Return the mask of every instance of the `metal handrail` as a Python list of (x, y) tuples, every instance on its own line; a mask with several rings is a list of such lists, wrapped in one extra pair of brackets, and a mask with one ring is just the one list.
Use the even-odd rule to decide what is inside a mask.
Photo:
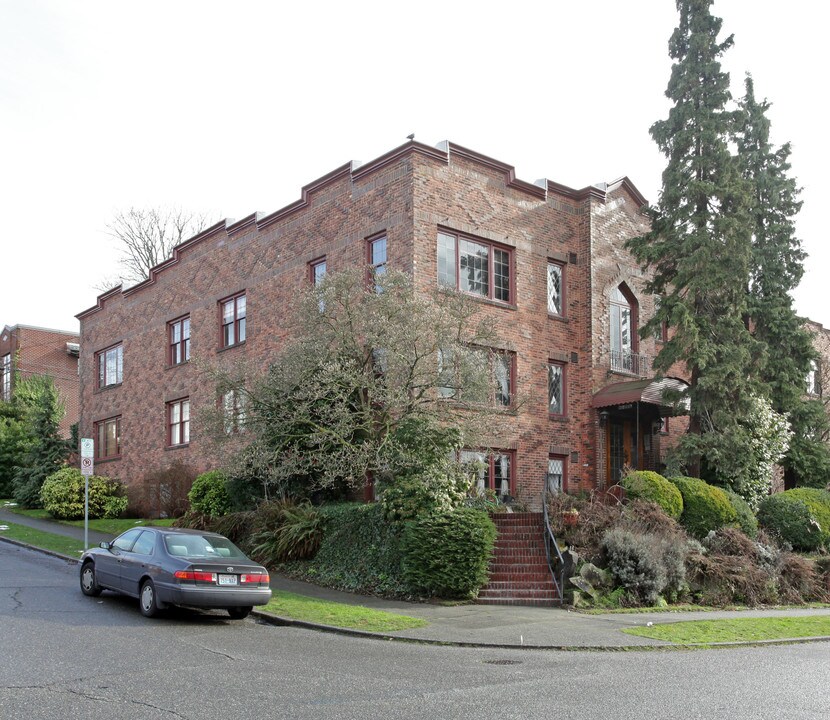
[(612, 371), (625, 373), (642, 377), (648, 376), (650, 365), (650, 357), (644, 354), (635, 353), (629, 350), (610, 350), (610, 367)]
[(558, 601), (561, 605), (564, 601), (564, 571), (565, 563), (562, 554), (552, 530), (550, 522), (547, 501), (547, 490), (548, 480), (546, 476), (543, 486), (543, 491), (542, 496), (545, 539), (545, 547), (547, 562), (551, 573), (552, 579), (557, 590)]

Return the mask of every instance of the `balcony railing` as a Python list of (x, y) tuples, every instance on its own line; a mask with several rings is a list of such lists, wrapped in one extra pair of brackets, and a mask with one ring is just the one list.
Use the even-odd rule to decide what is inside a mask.
[(631, 352), (627, 350), (620, 351), (616, 350), (612, 350), (610, 354), (610, 366), (612, 371), (634, 375), (641, 377), (647, 377), (650, 370), (650, 361), (648, 356)]

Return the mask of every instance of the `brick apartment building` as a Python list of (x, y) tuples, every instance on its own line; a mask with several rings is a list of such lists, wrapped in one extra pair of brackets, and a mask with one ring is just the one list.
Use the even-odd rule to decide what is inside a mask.
[(47, 375), (52, 377), (65, 408), (65, 415), (60, 424), (60, 430), (65, 437), (70, 437), (70, 427), (79, 420), (79, 381), (78, 370), (80, 337), (78, 333), (21, 325), (5, 326), (0, 337), (0, 399), (8, 401), (12, 398), (16, 379), (37, 375)]
[[(654, 312), (653, 299), (644, 293), (644, 277), (623, 246), (624, 240), (646, 230), (642, 196), (628, 179), (577, 190), (546, 180), (531, 183), (516, 179), (513, 167), (449, 142), (433, 147), (412, 141), (364, 165), (346, 164), (302, 189), (301, 199), (275, 213), (222, 222), (178, 246), (170, 259), (155, 268), (147, 281), (128, 289), (116, 288), (98, 297), (96, 305), (78, 315), (81, 325), (81, 435), (96, 438), (97, 471), (135, 484), (148, 472), (179, 459), (202, 470), (217, 465), (195, 422), (200, 408), (217, 402), (215, 391), (191, 360), (232, 363), (241, 360), (263, 368), (287, 337), (281, 310), (308, 282), (345, 266), (385, 264), (410, 272), (418, 289), (451, 286), (477, 297), (498, 328), (498, 348), (506, 358), (502, 380), (507, 396), (517, 392), (527, 399), (516, 413), (506, 413), (488, 440), (486, 484), (537, 505), (545, 481), (573, 492), (607, 487), (616, 480), (623, 465), (657, 466), (668, 429), (660, 390), (681, 380), (650, 380), (650, 359), (658, 349), (659, 338), (639, 339), (636, 328)], [(683, 419), (671, 418), (674, 434)]]

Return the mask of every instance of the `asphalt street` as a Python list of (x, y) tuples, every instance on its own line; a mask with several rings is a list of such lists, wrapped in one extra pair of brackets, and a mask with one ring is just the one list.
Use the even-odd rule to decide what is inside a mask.
[(105, 593), (98, 599), (81, 596), (75, 565), (22, 548), (0, 542), (0, 719), (174, 718), (201, 720), (253, 717), (272, 718), (547, 718), (556, 716), (634, 718), (825, 719), (830, 707), (830, 643), (678, 652), (601, 652), (457, 648), (343, 637), (314, 631), (257, 624), (256, 620), (230, 621), (225, 614), (177, 610), (152, 621), (140, 615), (135, 601)]

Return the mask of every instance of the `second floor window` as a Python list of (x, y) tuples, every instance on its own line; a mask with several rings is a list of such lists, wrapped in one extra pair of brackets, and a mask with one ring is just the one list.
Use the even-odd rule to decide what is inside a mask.
[[(492, 403), (497, 406), (508, 407), (512, 404), (516, 393), (515, 376), (515, 353), (506, 351), (493, 351), (483, 348), (472, 347), (464, 349), (462, 358), (451, 348), (438, 349), (438, 357), (439, 385), (438, 390), (439, 396), (445, 398), (455, 398), (474, 403)], [(492, 377), (492, 389), (488, 391), (477, 383), (475, 391), (464, 387), (464, 378), (470, 373), (476, 373), (478, 367), (488, 366)]]
[(173, 446), (187, 444), (190, 439), (190, 405), (189, 398), (185, 398), (167, 403), (168, 429), (168, 445)]
[(475, 240), (439, 231), (437, 249), (438, 275), (439, 285), (460, 290), (464, 292), (506, 303), (511, 303), (513, 298), (512, 279), (512, 251), (484, 241)]
[(548, 262), (547, 271), (547, 306), (549, 314), (564, 316), (564, 286), (563, 282), (564, 272), (564, 267), (559, 263)]
[(120, 424), (121, 418), (118, 416), (99, 421), (95, 423), (95, 437), (96, 441), (95, 450), (95, 457), (98, 459), (109, 459), (121, 456), (120, 438)]
[(821, 391), (820, 380), (819, 365), (815, 360), (811, 360), (811, 365), (806, 377), (807, 393), (814, 396), (821, 396)]
[(11, 363), (11, 353), (2, 356), (2, 365), (0, 368), (0, 373), (2, 373), (2, 400), (6, 401), (10, 401), (11, 397), (11, 376), (12, 372)]
[(98, 381), (98, 387), (101, 388), (121, 383), (123, 378), (123, 345), (119, 344), (97, 353)]
[(637, 343), (637, 304), (633, 297), (623, 292), (624, 284), (613, 289), (610, 296), (610, 332), (611, 366), (613, 370), (638, 374), (640, 370), (639, 359), (636, 355), (638, 350)]
[(190, 357), (190, 317), (188, 316), (174, 321), (168, 324), (169, 342), (169, 356), (168, 360), (171, 365), (178, 365), (189, 361)]
[(548, 365), (548, 406), (549, 414), (554, 415), (565, 415), (565, 369), (564, 365), (558, 363), (550, 362)]
[(309, 266), (310, 278), (312, 283), (315, 287), (319, 286), (325, 278), (327, 270), (326, 258), (322, 258), (313, 262)]
[(233, 297), (221, 301), (222, 343), (222, 347), (229, 347), (244, 342), (246, 338), (246, 296), (243, 292)]
[(368, 259), (370, 275), (369, 280), (374, 284), (376, 292), (378, 289), (378, 278), (386, 273), (387, 259), (387, 238), (384, 236), (370, 240), (368, 244)]

